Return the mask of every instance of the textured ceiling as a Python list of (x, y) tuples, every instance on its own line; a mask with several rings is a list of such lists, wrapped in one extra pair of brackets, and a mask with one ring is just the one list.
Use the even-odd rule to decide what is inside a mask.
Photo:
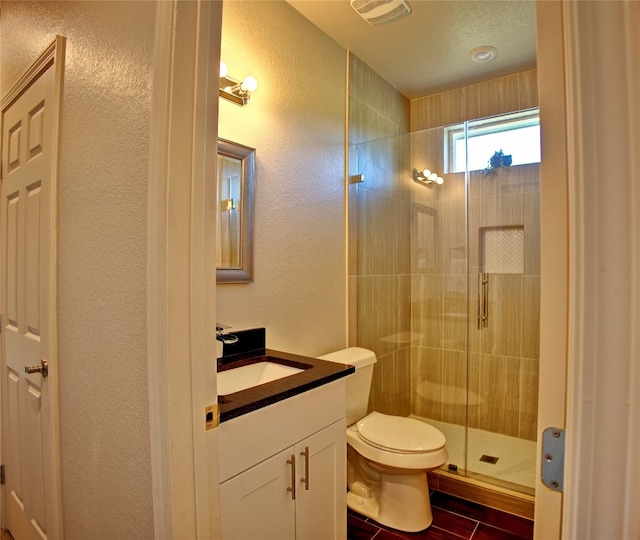
[[(372, 26), (360, 17), (351, 7), (348, 0), (286, 0), (298, 11), (342, 46), (350, 50), (409, 98), (413, 98), (536, 67), (535, 5), (533, 0), (408, 0), (413, 12), (403, 19), (383, 25)], [(490, 45), (497, 48), (498, 52), (496, 59), (484, 64), (472, 62), (468, 56), (469, 51), (481, 45)]]

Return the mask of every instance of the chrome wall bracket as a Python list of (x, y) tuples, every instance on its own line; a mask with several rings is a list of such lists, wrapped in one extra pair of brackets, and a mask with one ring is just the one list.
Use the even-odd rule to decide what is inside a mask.
[(545, 485), (551, 489), (556, 491), (563, 492), (564, 463), (565, 445), (565, 430), (557, 428), (548, 428), (543, 431), (542, 452), (542, 480)]

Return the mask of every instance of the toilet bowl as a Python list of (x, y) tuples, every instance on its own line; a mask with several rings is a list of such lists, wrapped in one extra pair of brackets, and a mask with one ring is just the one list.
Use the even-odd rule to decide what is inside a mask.
[(357, 371), (346, 380), (347, 422), (347, 506), (354, 511), (389, 527), (408, 532), (416, 532), (426, 529), (432, 522), (432, 516), (426, 472), (442, 466), (447, 460), (446, 439), (440, 431), (426, 423), (415, 419), (384, 414), (374, 411), (367, 414), (367, 410), (373, 367), (376, 361), (375, 353), (365, 349), (354, 347), (320, 357), (321, 359), (354, 365)]

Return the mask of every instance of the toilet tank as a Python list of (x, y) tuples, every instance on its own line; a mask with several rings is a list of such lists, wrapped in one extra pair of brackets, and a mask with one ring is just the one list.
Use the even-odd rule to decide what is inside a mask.
[(323, 360), (330, 361), (342, 364), (349, 364), (354, 366), (356, 370), (353, 374), (348, 376), (346, 380), (346, 415), (347, 425), (353, 424), (365, 416), (367, 413), (373, 370), (376, 359), (375, 353), (367, 349), (356, 347), (352, 347), (330, 353), (319, 358)]

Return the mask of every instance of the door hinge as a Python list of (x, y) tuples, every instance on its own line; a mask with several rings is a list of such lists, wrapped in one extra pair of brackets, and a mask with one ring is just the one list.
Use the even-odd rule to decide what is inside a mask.
[(0, 465), (0, 485), (4, 485), (5, 483), (5, 469), (4, 465)]
[(543, 431), (542, 452), (542, 480), (545, 485), (551, 489), (561, 492), (563, 491), (564, 461), (565, 447), (565, 430), (557, 428), (548, 428)]

